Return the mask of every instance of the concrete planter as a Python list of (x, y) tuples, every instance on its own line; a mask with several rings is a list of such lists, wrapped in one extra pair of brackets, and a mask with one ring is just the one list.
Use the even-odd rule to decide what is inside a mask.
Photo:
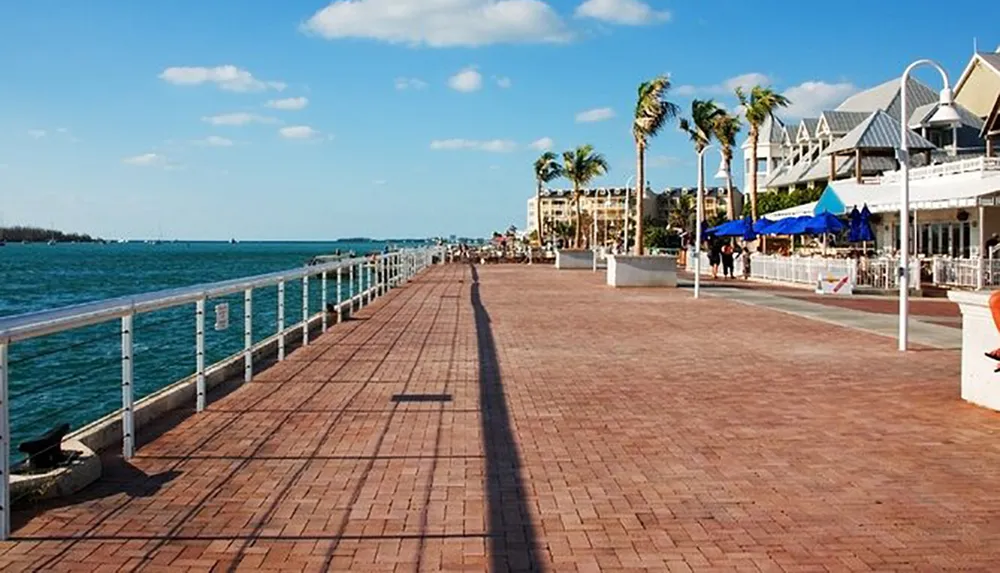
[(1000, 374), (993, 371), (1000, 363), (985, 356), (985, 352), (991, 352), (1000, 346), (1000, 335), (992, 319), (988, 306), (989, 293), (952, 291), (948, 293), (948, 298), (959, 305), (962, 315), (961, 391), (962, 399), (993, 410), (1000, 410)]
[(590, 250), (576, 249), (561, 249), (556, 251), (556, 268), (560, 270), (593, 270), (593, 262), (594, 252)]
[(677, 280), (676, 257), (666, 256), (647, 256), (609, 255), (607, 266), (607, 285), (615, 287), (677, 287)]

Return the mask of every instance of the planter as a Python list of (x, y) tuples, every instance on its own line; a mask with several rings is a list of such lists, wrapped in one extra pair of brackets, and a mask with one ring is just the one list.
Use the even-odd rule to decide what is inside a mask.
[(991, 352), (1000, 346), (1000, 335), (992, 319), (988, 305), (990, 293), (950, 291), (947, 298), (960, 305), (962, 316), (961, 389), (962, 399), (993, 410), (1000, 410), (1000, 373), (995, 373), (994, 369), (1000, 364), (985, 356), (985, 352)]
[(556, 251), (556, 268), (562, 270), (593, 270), (594, 252), (590, 250), (578, 249), (562, 249)]
[(677, 287), (677, 266), (676, 257), (668, 256), (651, 256), (609, 255), (607, 266), (607, 285), (615, 287)]

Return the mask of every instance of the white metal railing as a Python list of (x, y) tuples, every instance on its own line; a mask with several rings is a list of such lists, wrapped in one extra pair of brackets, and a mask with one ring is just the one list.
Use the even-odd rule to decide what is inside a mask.
[[(909, 174), (910, 181), (969, 173), (981, 173), (984, 177), (987, 173), (991, 176), (1000, 175), (1000, 158), (977, 157), (975, 158), (910, 169)], [(900, 171), (885, 172), (879, 179), (879, 183), (888, 184), (900, 182)]]
[[(853, 259), (822, 257), (805, 257), (752, 254), (750, 279), (791, 284), (814, 285), (820, 275), (831, 274), (843, 276), (848, 274), (855, 285), (887, 290), (898, 289), (898, 258)], [(920, 261), (912, 260), (910, 266), (910, 288), (920, 289)], [(701, 252), (701, 270), (703, 275), (711, 274), (707, 253)], [(694, 257), (693, 250), (689, 250), (685, 269), (691, 273), (694, 269)], [(735, 261), (735, 271), (737, 276), (742, 276), (742, 262), (738, 257)]]
[[(131, 458), (135, 451), (134, 409), (137, 405), (133, 399), (134, 317), (139, 314), (188, 305), (194, 306), (196, 345), (194, 359), (197, 412), (205, 408), (205, 376), (212, 366), (205, 366), (205, 307), (208, 300), (238, 293), (244, 294), (244, 381), (253, 380), (254, 349), (277, 338), (278, 360), (285, 359), (285, 337), (301, 327), (303, 347), (309, 343), (309, 327), (322, 314), (321, 327), (324, 332), (328, 327), (328, 307), (337, 323), (344, 319), (345, 311), (363, 307), (396, 286), (404, 283), (436, 261), (444, 261), (444, 251), (439, 246), (396, 251), (367, 258), (357, 257), (250, 277), (129, 296), (50, 310), (0, 318), (0, 540), (8, 540), (10, 533), (10, 489), (11, 453), (9, 386), (9, 348), (18, 342), (116, 320), (120, 320), (122, 408), (114, 414), (121, 416), (123, 458)], [(272, 336), (255, 346), (253, 342), (253, 301), (255, 289), (277, 286), (277, 330)], [(286, 328), (285, 284), (297, 280), (302, 280), (302, 319)], [(315, 277), (320, 277), (321, 308), (319, 313), (310, 313), (309, 282)], [(328, 305), (328, 285), (333, 276), (336, 281), (336, 303)], [(346, 298), (341, 290), (345, 283), (347, 287)]]
[(1000, 259), (956, 258), (940, 256), (932, 258), (932, 274), (934, 284), (939, 286), (978, 289), (1000, 286)]

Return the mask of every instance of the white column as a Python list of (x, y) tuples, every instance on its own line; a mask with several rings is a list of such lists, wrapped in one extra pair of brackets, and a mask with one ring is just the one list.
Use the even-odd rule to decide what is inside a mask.
[(0, 541), (6, 541), (10, 534), (10, 466), (9, 462), (10, 454), (8, 383), (8, 345), (0, 342), (0, 458), (0, 494)]
[(302, 327), (302, 342), (303, 346), (307, 346), (309, 342), (309, 276), (307, 275), (302, 278), (302, 318), (303, 322)]
[(277, 287), (278, 291), (277, 298), (277, 324), (278, 346), (278, 361), (284, 361), (286, 352), (285, 347), (285, 281), (280, 281)]
[(336, 298), (337, 322), (339, 323), (343, 321), (342, 303), (342, 267), (338, 267), (336, 274)]
[(321, 300), (322, 322), (322, 331), (325, 333), (328, 327), (327, 308), (327, 272), (323, 271), (321, 275)]
[(252, 348), (253, 343), (252, 338), (252, 288), (244, 290), (244, 379), (246, 383), (252, 381), (253, 371)]

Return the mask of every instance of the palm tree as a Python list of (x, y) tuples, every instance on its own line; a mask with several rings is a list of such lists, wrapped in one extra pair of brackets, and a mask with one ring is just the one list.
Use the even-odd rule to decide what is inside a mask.
[[(688, 134), (694, 145), (700, 165), (699, 173), (698, 190), (705, 189), (703, 158), (702, 152), (709, 144), (714, 134), (714, 122), (719, 115), (724, 113), (713, 100), (700, 100), (694, 99), (691, 105), (691, 118), (682, 118), (679, 123), (680, 130)], [(702, 212), (704, 212), (704, 197), (699, 195), (698, 201), (702, 203)]]
[(563, 152), (563, 174), (573, 185), (576, 210), (575, 248), (582, 248), (581, 200), (582, 189), (586, 186), (595, 178), (608, 173), (609, 167), (604, 156), (596, 152), (591, 144), (579, 146), (574, 150)]
[(562, 176), (563, 174), (562, 166), (558, 162), (558, 157), (554, 152), (546, 151), (534, 162), (534, 172), (537, 184), (536, 189), (536, 200), (535, 204), (536, 212), (536, 227), (538, 231), (538, 237), (539, 245), (543, 247), (545, 239), (542, 226), (541, 201), (541, 192), (544, 184), (548, 183)]
[(678, 229), (682, 232), (690, 232), (693, 228), (692, 222), (696, 216), (692, 198), (688, 195), (680, 195), (670, 207), (668, 214), (668, 226)]
[(663, 75), (641, 83), (637, 89), (637, 99), (632, 131), (635, 140), (637, 157), (636, 192), (636, 207), (637, 211), (635, 252), (637, 256), (643, 254), (643, 202), (646, 185), (644, 160), (646, 148), (650, 139), (656, 136), (666, 123), (678, 114), (680, 108), (665, 99), (666, 93), (671, 87), (670, 77)]
[(736, 88), (735, 93), (743, 109), (749, 128), (749, 137), (751, 145), (751, 208), (753, 220), (757, 221), (757, 155), (759, 131), (761, 125), (780, 107), (786, 107), (791, 103), (788, 98), (775, 92), (772, 88), (755, 85), (747, 95), (740, 86)]
[(735, 209), (731, 167), (733, 156), (733, 150), (736, 144), (736, 139), (742, 127), (739, 117), (723, 112), (715, 117), (712, 127), (713, 132), (721, 147), (726, 175), (727, 195), (727, 214), (729, 220), (734, 220), (737, 215)]

